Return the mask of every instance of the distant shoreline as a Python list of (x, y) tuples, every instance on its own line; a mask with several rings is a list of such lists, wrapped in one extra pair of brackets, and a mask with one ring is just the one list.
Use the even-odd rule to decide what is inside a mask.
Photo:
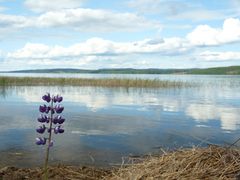
[(177, 74), (208, 75), (240, 75), (240, 66), (229, 66), (227, 67), (219, 67), (207, 68), (201, 69), (201, 68), (181, 69), (159, 69), (155, 68), (143, 69), (123, 68), (103, 69), (92, 70), (90, 69), (74, 69), (66, 68), (60, 69), (62, 68), (50, 69), (39, 69), (27, 70), (7, 71), (0, 71), (0, 73), (66, 73), (73, 74), (71, 73), (87, 74), (85, 73), (92, 74)]

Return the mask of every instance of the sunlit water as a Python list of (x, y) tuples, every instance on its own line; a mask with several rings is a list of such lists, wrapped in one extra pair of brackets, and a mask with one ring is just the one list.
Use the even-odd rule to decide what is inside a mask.
[[(31, 86), (9, 87), (0, 87), (0, 166), (7, 165), (23, 166), (25, 167), (42, 165), (45, 151), (43, 146), (34, 145), (37, 134), (34, 129), (38, 126), (37, 118), (39, 114), (38, 107), (42, 102), (41, 97), (45, 92), (56, 93), (60, 93), (64, 98), (63, 103), (65, 107), (63, 115), (67, 119), (64, 125), (65, 129), (65, 133), (60, 135), (54, 135), (55, 144), (51, 151), (51, 163), (62, 163), (74, 165), (102, 165), (106, 166), (122, 162), (122, 157), (130, 155), (141, 155), (158, 152), (160, 148), (167, 149), (172, 149), (180, 147), (205, 146), (210, 143), (226, 145), (233, 142), (239, 137), (240, 131), (240, 76), (195, 76), (187, 75), (183, 76), (173, 75), (115, 75), (114, 76), (123, 78), (127, 77), (136, 78), (163, 79), (178, 80), (192, 82), (197, 82), (200, 86), (193, 88), (167, 89), (116, 88), (80, 87), (72, 87), (68, 86), (62, 87)], [(92, 77), (99, 78), (99, 75), (81, 75), (82, 78), (87, 76)], [(103, 78), (112, 77), (113, 75), (102, 75)], [(79, 77), (80, 75), (76, 75), (72, 74), (71, 76)]]

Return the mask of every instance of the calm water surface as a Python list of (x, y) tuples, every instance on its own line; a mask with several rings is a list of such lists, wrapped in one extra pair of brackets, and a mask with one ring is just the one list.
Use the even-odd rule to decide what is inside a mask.
[[(196, 82), (202, 86), (194, 88), (168, 89), (115, 88), (81, 87), (74, 87), (68, 86), (62, 87), (30, 86), (8, 87), (0, 87), (0, 166), (11, 165), (27, 167), (32, 166), (37, 166), (42, 164), (45, 150), (41, 147), (34, 145), (37, 134), (34, 129), (38, 126), (36, 118), (38, 117), (38, 106), (42, 103), (41, 96), (46, 92), (55, 93), (59, 93), (64, 96), (64, 102), (65, 110), (63, 114), (67, 120), (64, 125), (66, 132), (61, 135), (54, 135), (55, 142), (54, 146), (51, 150), (51, 163), (62, 163), (74, 165), (102, 165), (106, 166), (121, 162), (123, 156), (134, 155), (140, 155), (158, 152), (160, 147), (165, 149), (172, 148), (198, 146), (204, 146), (209, 143), (222, 144), (227, 144), (233, 142), (239, 137), (240, 131), (240, 76), (196, 76), (186, 75), (182, 76), (176, 75), (101, 75), (102, 77), (141, 78), (156, 79), (164, 79)], [(76, 75), (72, 74), (71, 76), (80, 77), (78, 76), (99, 78), (99, 75)]]

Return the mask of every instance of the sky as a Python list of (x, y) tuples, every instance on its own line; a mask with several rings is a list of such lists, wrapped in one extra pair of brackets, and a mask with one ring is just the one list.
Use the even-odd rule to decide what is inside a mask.
[(94, 69), (109, 68), (200, 68), (224, 66), (240, 65), (240, 0), (135, 0), (23, 0), (0, 0), (0, 71), (31, 69), (62, 68)]

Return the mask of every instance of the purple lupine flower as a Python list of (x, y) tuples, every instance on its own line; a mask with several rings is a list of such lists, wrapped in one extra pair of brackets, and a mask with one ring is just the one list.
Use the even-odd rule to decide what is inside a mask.
[(40, 105), (39, 107), (39, 111), (42, 113), (46, 112), (47, 108), (48, 107), (44, 104), (45, 105)]
[(54, 103), (58, 102), (59, 104), (63, 99), (63, 97), (59, 95), (55, 96), (53, 98)]
[[(45, 113), (46, 114), (41, 114), (37, 120), (41, 123), (49, 123), (48, 127), (45, 126), (45, 124), (43, 124), (36, 129), (37, 132), (41, 134), (44, 134), (46, 130), (48, 133), (48, 138), (42, 137), (40, 137), (36, 138), (36, 144), (39, 145), (45, 145), (47, 142), (47, 148), (45, 161), (44, 172), (45, 177), (43, 178), (47, 179), (47, 171), (49, 152), (49, 148), (53, 146), (52, 136), (52, 132), (54, 132), (56, 134), (60, 134), (64, 132), (64, 130), (61, 126), (62, 123), (63, 124), (65, 120), (62, 116), (58, 115), (54, 116), (55, 113), (60, 114), (64, 109), (64, 107), (58, 104), (58, 105), (53, 104), (56, 103), (60, 103), (63, 99), (63, 97), (59, 96), (59, 95), (51, 97), (49, 93), (45, 94), (47, 95), (42, 96), (42, 99), (48, 103), (51, 103), (47, 105), (40, 105), (39, 110), (41, 113)], [(60, 125), (56, 125), (54, 128), (54, 124), (60, 124)], [(49, 113), (50, 113), (48, 117), (48, 115), (45, 115)]]
[(49, 117), (45, 115), (43, 115), (41, 114), (38, 119), (39, 122), (42, 123), (46, 123), (44, 122), (48, 123), (49, 121)]
[(46, 128), (44, 124), (42, 126), (38, 126), (40, 127), (36, 129), (37, 132), (41, 134), (43, 134), (45, 132)]
[(61, 129), (61, 126), (58, 126), (54, 128), (54, 133), (56, 134), (65, 132), (64, 131), (64, 129)]
[(39, 145), (45, 145), (46, 143), (47, 138), (43, 138), (40, 137), (36, 138), (36, 144)]
[(47, 115), (51, 109), (51, 107), (49, 106), (47, 106), (45, 112)]
[(56, 113), (58, 113), (58, 114), (62, 113), (62, 112), (64, 109), (64, 107), (60, 105), (56, 105), (55, 108)]
[(62, 124), (65, 120), (65, 119), (61, 117), (63, 116), (58, 115), (53, 119), (53, 123), (55, 124), (59, 123), (57, 124)]
[(42, 99), (45, 101), (49, 103), (51, 100), (50, 94), (48, 92), (46, 95), (42, 96)]

